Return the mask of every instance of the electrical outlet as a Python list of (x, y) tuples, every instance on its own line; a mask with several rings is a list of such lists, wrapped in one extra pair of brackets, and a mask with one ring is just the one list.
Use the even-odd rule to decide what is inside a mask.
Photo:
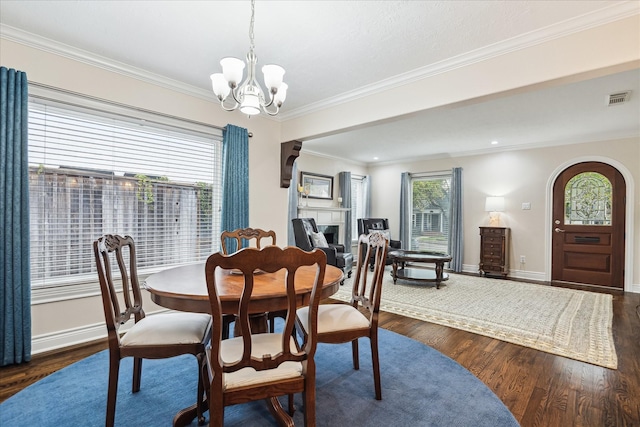
[(521, 255), (520, 258), (520, 263), (524, 264), (525, 262), (526, 264), (526, 257), (523, 255)]

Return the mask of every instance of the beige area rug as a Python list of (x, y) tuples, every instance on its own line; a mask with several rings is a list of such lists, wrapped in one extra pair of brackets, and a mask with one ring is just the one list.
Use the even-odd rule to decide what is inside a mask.
[[(381, 310), (482, 335), (546, 352), (613, 369), (617, 369), (617, 358), (612, 333), (612, 320), (613, 312), (612, 295), (505, 280), (454, 274), (437, 289), (432, 285), (399, 280), (395, 286), (389, 273), (385, 273), (381, 306)], [(349, 302), (352, 279), (347, 279), (333, 298)]]

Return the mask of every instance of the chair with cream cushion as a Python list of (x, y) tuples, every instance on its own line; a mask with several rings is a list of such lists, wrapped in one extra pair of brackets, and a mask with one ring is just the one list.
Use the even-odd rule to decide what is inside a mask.
[[(199, 368), (203, 362), (206, 342), (210, 333), (211, 317), (207, 314), (184, 313), (157, 314), (146, 317), (142, 305), (142, 297), (137, 274), (135, 246), (134, 241), (130, 236), (105, 235), (93, 242), (94, 251), (108, 334), (109, 354), (109, 374), (106, 419), (105, 425), (110, 426), (114, 425), (120, 360), (126, 357), (134, 357), (133, 369), (132, 392), (136, 394), (140, 389), (143, 358), (152, 359), (168, 358), (184, 354), (191, 354), (197, 357)], [(201, 379), (198, 380), (196, 397), (198, 421), (204, 422), (203, 412), (204, 392)], [(123, 325), (131, 326), (122, 336), (119, 328)], [(115, 283), (122, 284), (122, 294), (116, 289)]]
[[(351, 303), (321, 304), (318, 309), (318, 342), (337, 344), (351, 342), (354, 369), (359, 370), (358, 338), (367, 337), (370, 339), (376, 400), (381, 400), (380, 366), (378, 352), (378, 319), (386, 256), (388, 251), (389, 241), (383, 232), (373, 232), (359, 237), (356, 275), (353, 283)], [(297, 329), (305, 339), (310, 326), (306, 320), (308, 315), (308, 308), (304, 307), (297, 310)], [(374, 260), (374, 271), (368, 271), (367, 262), (372, 256)]]
[[(273, 245), (260, 250), (256, 248), (245, 248), (231, 255), (216, 253), (210, 255), (206, 263), (205, 271), (213, 322), (210, 345), (207, 349), (204, 372), (211, 426), (224, 426), (224, 407), (269, 398), (277, 413), (285, 419), (285, 425), (294, 425), (290, 416), (293, 412), (292, 394), (303, 392), (305, 426), (315, 426), (315, 368), (314, 357), (316, 346), (317, 312), (326, 265), (326, 255), (321, 251), (306, 252), (296, 247), (279, 248)], [(286, 269), (286, 278), (281, 283), (290, 315), (286, 317), (282, 331), (277, 333), (251, 334), (249, 316), (255, 270), (268, 273)], [(226, 274), (234, 274), (223, 270), (235, 270), (243, 290), (236, 321), (240, 324), (240, 336), (223, 340), (221, 323), (222, 313), (220, 297), (217, 291), (216, 278)], [(306, 273), (314, 283), (310, 299), (310, 308), (306, 320), (311, 326), (309, 339), (300, 349), (294, 337), (296, 300), (294, 278), (304, 273), (298, 269), (305, 265), (312, 266), (312, 274)], [(283, 410), (276, 397), (289, 395), (289, 415)]]

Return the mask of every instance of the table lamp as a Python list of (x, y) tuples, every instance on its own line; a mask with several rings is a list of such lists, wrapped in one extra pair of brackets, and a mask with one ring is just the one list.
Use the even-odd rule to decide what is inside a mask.
[(493, 226), (496, 227), (500, 225), (500, 212), (504, 211), (504, 197), (494, 196), (486, 197), (485, 207), (485, 211), (489, 213), (489, 226)]

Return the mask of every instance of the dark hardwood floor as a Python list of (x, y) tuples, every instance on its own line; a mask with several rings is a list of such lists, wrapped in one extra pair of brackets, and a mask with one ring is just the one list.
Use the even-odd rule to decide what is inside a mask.
[[(380, 326), (426, 344), (454, 359), (483, 381), (508, 407), (523, 427), (543, 426), (548, 427), (586, 426), (599, 427), (640, 426), (640, 294), (622, 293), (613, 293), (614, 318), (613, 331), (618, 359), (618, 370), (611, 370), (470, 333), (388, 313), (381, 313)], [(106, 348), (106, 340), (46, 354), (36, 355), (30, 363), (0, 368), (0, 402), (49, 374), (89, 355)]]

